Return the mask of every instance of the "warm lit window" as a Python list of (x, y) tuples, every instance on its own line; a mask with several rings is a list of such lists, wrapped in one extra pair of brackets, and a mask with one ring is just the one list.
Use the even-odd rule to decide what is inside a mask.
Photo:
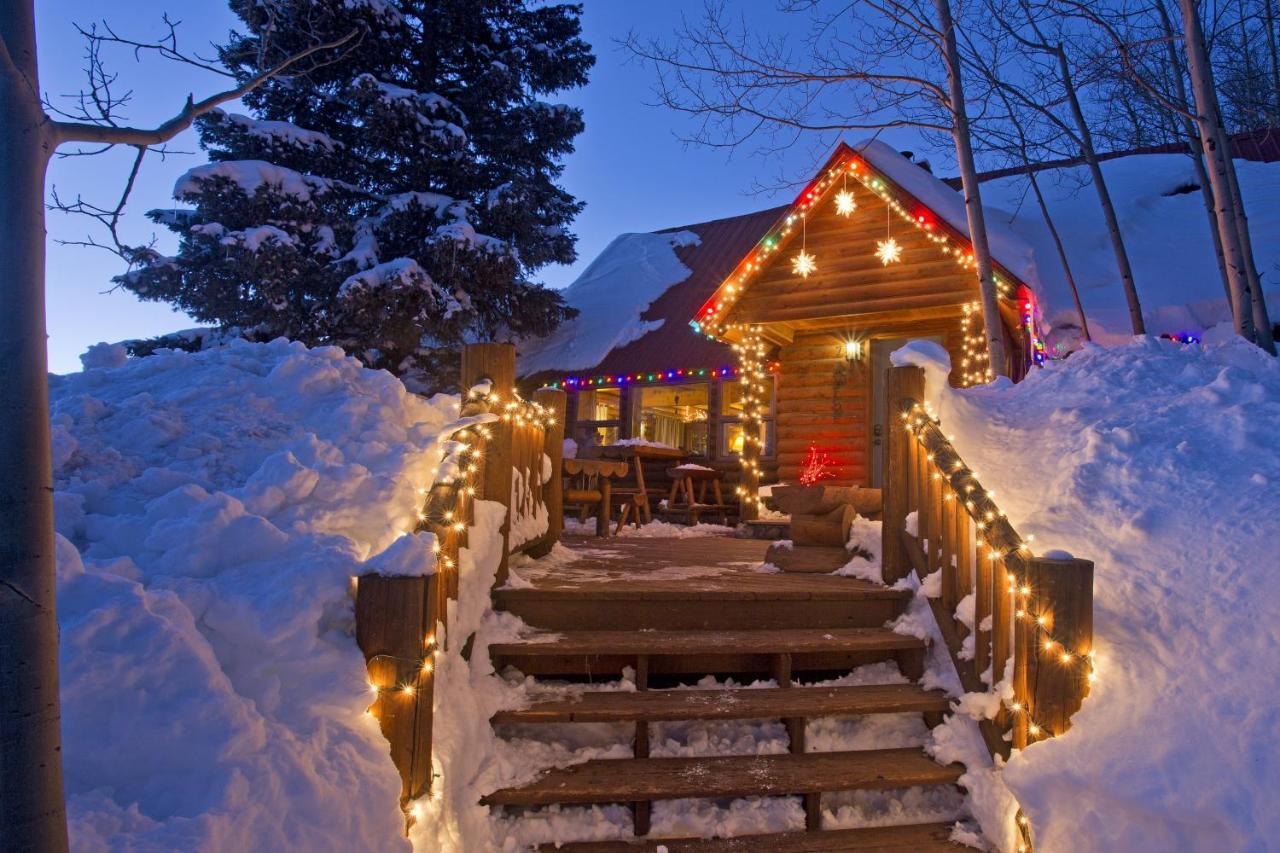
[(707, 455), (708, 445), (709, 385), (705, 383), (690, 383), (677, 385), (644, 387), (637, 389), (633, 435), (638, 438), (686, 450), (691, 454)]
[(578, 400), (577, 428), (573, 438), (585, 447), (610, 445), (618, 441), (621, 422), (621, 393), (619, 388), (598, 388), (580, 390)]
[[(743, 446), (744, 430), (741, 420), (747, 402), (743, 385), (738, 379), (722, 382), (722, 400), (719, 426), (720, 432), (719, 452), (721, 456), (740, 455)], [(760, 437), (763, 444), (763, 456), (773, 456), (774, 410), (774, 385), (771, 379), (766, 384), (762, 399), (758, 401), (762, 419), (760, 430)]]

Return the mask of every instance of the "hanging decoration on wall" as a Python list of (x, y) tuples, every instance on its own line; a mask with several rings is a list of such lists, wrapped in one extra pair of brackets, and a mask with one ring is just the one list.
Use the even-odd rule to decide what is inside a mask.
[(854, 195), (848, 190), (847, 183), (847, 172), (841, 170), (844, 175), (842, 189), (835, 195), (834, 200), (837, 213), (842, 216), (847, 217), (851, 215), (855, 212), (857, 205)]
[(886, 266), (892, 263), (900, 261), (901, 257), (901, 247), (891, 235), (891, 219), (890, 210), (886, 207), (886, 239), (882, 241), (877, 241), (876, 257)]
[(802, 226), (802, 246), (800, 252), (793, 258), (792, 265), (793, 273), (806, 278), (817, 269), (814, 257), (807, 252), (807, 237), (805, 226), (806, 215), (801, 214)]
[(813, 485), (822, 480), (834, 478), (835, 474), (830, 468), (832, 464), (831, 458), (818, 450), (816, 446), (810, 445), (806, 456), (799, 469), (798, 479), (802, 485)]

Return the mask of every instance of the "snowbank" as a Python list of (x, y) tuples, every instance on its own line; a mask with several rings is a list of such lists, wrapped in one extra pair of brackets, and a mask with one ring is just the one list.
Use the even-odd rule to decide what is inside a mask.
[(1280, 719), (1275, 711), (1280, 672), (1280, 596), (1275, 587), (1276, 544), (1280, 539), (1280, 442), (1273, 427), (1280, 417), (1280, 363), (1240, 340), (1202, 348), (1146, 338), (1111, 349), (1092, 347), (1036, 372), (1016, 387), (1005, 383), (963, 391), (945, 390), (937, 350), (917, 344), (894, 359), (924, 365), (929, 373), (928, 390), (943, 426), (1022, 535), (1034, 535), (1037, 552), (1061, 549), (1095, 561), (1095, 636), (1098, 682), (1065, 736), (1033, 745), (1011, 760), (1003, 774), (1030, 819), (1039, 851), (1186, 850), (1265, 851), (1280, 834), (1280, 816), (1271, 793), (1280, 786)]
[(416, 398), (388, 373), (366, 370), (335, 348), (311, 350), (281, 341), (256, 345), (237, 340), (225, 347), (194, 354), (168, 351), (106, 370), (87, 362), (85, 372), (51, 379), (58, 545), (66, 781), (73, 845), (78, 850), (408, 850), (398, 801), (399, 780), (369, 706), (364, 661), (354, 641), (350, 581), (366, 560), (386, 571), (421, 573), (433, 570), (429, 536), (406, 537), (441, 454), (440, 439), (452, 432), (455, 398)]
[(545, 370), (571, 371), (589, 368), (599, 363), (611, 349), (623, 346), (660, 327), (663, 321), (642, 321), (640, 317), (648, 307), (670, 287), (686, 280), (692, 273), (675, 254), (675, 248), (698, 245), (701, 239), (690, 230), (671, 233), (636, 233), (620, 235), (562, 292), (566, 302), (581, 312), (577, 317), (564, 323), (551, 336), (525, 342), (521, 347), (519, 366), (522, 375), (532, 375)]
[[(1219, 323), (1230, 323), (1230, 313), (1216, 263), (1210, 231), (1191, 160), (1180, 154), (1131, 155), (1101, 164), (1119, 218), (1149, 333), (1154, 334), (1191, 334), (1199, 337)], [(1057, 227), (1061, 232), (1095, 341), (1108, 344), (1124, 344), (1131, 338), (1128, 310), (1094, 188), (1088, 184), (1087, 166), (1042, 171), (1038, 177)], [(1025, 177), (1013, 176), (982, 183), (983, 200), (993, 227), (1014, 231), (1035, 250), (1034, 284), (1039, 290), (1046, 321), (1058, 326), (1077, 323), (1067, 281), (1051, 237)], [(1235, 161), (1249, 219), (1256, 261), (1274, 315), (1280, 294), (1274, 282), (1280, 266), (1280, 242), (1265, 236), (1280, 233), (1280, 164)]]

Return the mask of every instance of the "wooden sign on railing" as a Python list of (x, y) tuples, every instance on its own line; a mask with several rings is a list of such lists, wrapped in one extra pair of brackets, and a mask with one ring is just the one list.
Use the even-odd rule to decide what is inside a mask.
[[(986, 692), (1009, 676), (1014, 696), (995, 720), (979, 724), (990, 751), (1007, 757), (1011, 745), (1020, 749), (1038, 739), (1063, 733), (1086, 696), (1092, 676), (1092, 562), (1076, 558), (1053, 559), (1035, 556), (949, 441), (925, 406), (923, 370), (913, 367), (889, 368), (886, 393), (890, 418), (886, 451), (882, 555), (885, 582), (893, 583), (914, 569), (922, 579), (940, 571), (941, 594), (929, 600), (966, 692)], [(957, 611), (973, 615), (961, 620)]]

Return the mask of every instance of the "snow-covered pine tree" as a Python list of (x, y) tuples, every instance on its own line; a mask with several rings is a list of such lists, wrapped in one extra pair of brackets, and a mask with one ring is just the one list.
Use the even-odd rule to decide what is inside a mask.
[(575, 239), (567, 227), (582, 205), (558, 185), (563, 162), (583, 124), (580, 110), (541, 99), (584, 83), (594, 58), (580, 35), (581, 6), (512, 0), (232, 0), (231, 6), (251, 34), (232, 33), (220, 60), (239, 77), (247, 77), (276, 57), (258, 55), (253, 34), (270, 28), (272, 50), (282, 54), (358, 27), (362, 36), (338, 61), (267, 83), (244, 100), (253, 118), (220, 111), (199, 122), (199, 132), (212, 162), (189, 171), (175, 186), (175, 196), (193, 208), (151, 214), (181, 236), (175, 258), (140, 249), (137, 266), (116, 281), (144, 299), (171, 302), (201, 321), (239, 328), (256, 337), (286, 336), (312, 344), (337, 344), (368, 363), (430, 387), (436, 355), (468, 338), (497, 339), (549, 332), (571, 313), (558, 294), (533, 283), (530, 273), (547, 264), (573, 260)]

